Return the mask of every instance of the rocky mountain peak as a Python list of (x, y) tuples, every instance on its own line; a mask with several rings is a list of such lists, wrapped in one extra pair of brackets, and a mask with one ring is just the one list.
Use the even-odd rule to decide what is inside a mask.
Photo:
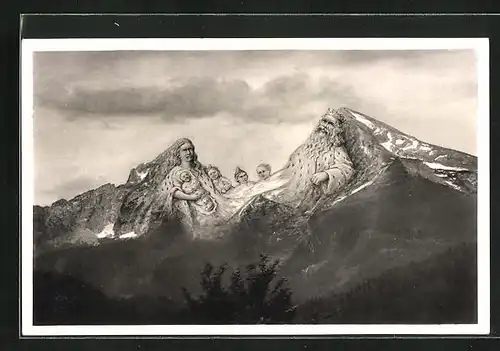
[[(476, 192), (477, 182), (477, 159), (473, 156), (460, 152), (425, 143), (382, 122), (346, 107), (335, 110), (329, 108), (326, 113), (342, 117), (345, 146), (356, 170), (354, 178), (328, 206), (332, 206), (350, 196), (371, 186), (387, 167), (396, 162), (401, 162), (407, 172), (417, 175), (457, 191), (468, 194)], [(70, 200), (60, 199), (44, 209), (35, 208), (35, 231), (37, 236), (52, 242), (57, 238), (70, 237), (84, 229), (93, 233), (100, 238), (108, 237), (131, 238), (148, 230), (148, 226), (142, 226), (141, 214), (155, 196), (161, 183), (166, 176), (169, 168), (168, 149), (151, 161), (142, 163), (131, 169), (126, 183), (118, 186), (109, 183), (79, 195)]]

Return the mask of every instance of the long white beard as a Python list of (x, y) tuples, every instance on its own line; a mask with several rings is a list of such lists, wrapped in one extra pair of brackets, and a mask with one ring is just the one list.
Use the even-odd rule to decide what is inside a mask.
[(337, 155), (344, 152), (339, 153), (339, 148), (343, 149), (343, 137), (335, 130), (330, 130), (326, 133), (315, 130), (304, 143), (292, 154), (284, 171), (284, 175), (289, 179), (286, 189), (279, 195), (281, 200), (295, 207), (311, 207), (322, 195), (329, 187), (329, 180), (318, 185), (314, 185), (311, 179), (314, 174), (334, 168), (339, 166), (339, 162), (344, 164), (346, 160), (341, 159), (337, 159)]
[(322, 133), (315, 130), (301, 147), (299, 147), (292, 155), (287, 165), (286, 170), (290, 179), (289, 188), (293, 191), (302, 192), (312, 186), (311, 178), (314, 174), (331, 168), (335, 163), (335, 139), (331, 133)]
[(304, 156), (317, 157), (321, 154), (330, 149), (334, 146), (332, 137), (332, 133), (322, 133), (315, 130), (309, 137), (306, 141), (301, 147), (304, 151)]

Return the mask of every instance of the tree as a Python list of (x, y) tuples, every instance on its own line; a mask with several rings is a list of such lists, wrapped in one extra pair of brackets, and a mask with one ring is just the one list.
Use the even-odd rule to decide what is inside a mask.
[(193, 297), (187, 290), (183, 289), (184, 296), (188, 306), (188, 315), (198, 323), (217, 324), (226, 324), (239, 323), (243, 324), (266, 323), (284, 323), (291, 322), (295, 315), (295, 308), (292, 304), (292, 292), (286, 285), (286, 278), (280, 278), (276, 280), (278, 260), (273, 261), (266, 255), (261, 254), (258, 264), (250, 264), (245, 267), (244, 272), (239, 268), (231, 273), (227, 287), (223, 283), (224, 274), (227, 270), (227, 265), (221, 265), (217, 270), (212, 264), (207, 263), (201, 273), (201, 279), (200, 283), (203, 291), (198, 297)]

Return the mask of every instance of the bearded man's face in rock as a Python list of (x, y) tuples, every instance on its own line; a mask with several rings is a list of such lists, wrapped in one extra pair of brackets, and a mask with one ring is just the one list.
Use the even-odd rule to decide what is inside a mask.
[(335, 126), (334, 121), (330, 119), (326, 118), (322, 118), (319, 122), (315, 130), (315, 132), (325, 136), (330, 136), (334, 134)]

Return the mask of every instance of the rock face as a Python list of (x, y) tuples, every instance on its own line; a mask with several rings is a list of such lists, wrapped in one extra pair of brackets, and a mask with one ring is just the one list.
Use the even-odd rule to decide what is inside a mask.
[[(392, 157), (396, 157), (401, 160), (408, 170), (432, 181), (465, 193), (475, 193), (477, 189), (477, 158), (471, 155), (462, 152), (433, 145), (423, 142), (371, 117), (367, 116), (356, 111), (345, 108), (337, 110), (346, 120), (356, 124), (358, 128), (370, 134), (378, 145), (384, 148)], [(354, 142), (350, 149), (357, 150), (364, 149), (361, 139), (354, 138)], [(354, 135), (351, 131), (348, 135)]]
[(141, 164), (131, 170), (128, 178), (127, 183), (129, 185), (135, 185), (141, 183), (147, 176), (151, 170), (151, 165), (149, 164), (141, 163)]
[[(464, 153), (428, 144), (395, 129), (375, 119), (350, 109), (342, 108), (334, 111), (344, 119), (344, 136), (347, 150), (356, 170), (354, 177), (344, 189), (327, 199), (323, 199), (315, 210), (324, 210), (333, 207), (356, 193), (372, 187), (391, 165), (398, 161), (408, 174), (420, 177), (463, 194), (475, 194), (477, 187), (477, 158)], [(127, 238), (144, 234), (160, 223), (144, 221), (145, 211), (154, 200), (161, 183), (167, 175), (168, 165), (167, 150), (150, 162), (142, 163), (131, 170), (127, 182), (118, 186), (106, 184), (96, 189), (88, 191), (70, 200), (60, 199), (48, 207), (34, 206), (34, 236), (37, 247), (54, 246), (81, 241), (94, 244), (96, 239), (107, 237), (116, 238)], [(252, 218), (261, 210), (254, 206)]]
[(35, 241), (40, 247), (51, 246), (56, 247), (67, 244), (84, 243), (96, 243), (97, 239), (96, 234), (101, 232), (108, 224), (115, 222), (124, 197), (128, 191), (128, 187), (124, 185), (116, 187), (112, 184), (106, 184), (96, 189), (91, 190), (77, 196), (69, 201), (64, 199), (58, 200), (49, 207), (34, 206), (34, 221)]
[[(181, 287), (193, 292), (200, 288), (199, 273), (207, 261), (215, 265), (226, 263), (234, 267), (252, 264), (263, 251), (280, 260), (280, 274), (288, 277), (295, 303), (300, 304), (314, 298), (339, 293), (347, 293), (390, 270), (406, 269), (414, 263), (423, 264), (428, 271), (434, 271), (433, 257), (462, 244), (474, 246), (477, 238), (477, 159), (470, 155), (424, 143), (376, 120), (348, 109), (336, 110), (344, 119), (344, 136), (347, 150), (356, 170), (354, 177), (343, 189), (322, 201), (312, 214), (299, 214), (290, 208), (259, 195), (241, 210), (239, 220), (226, 236), (216, 241), (193, 241), (181, 235), (167, 223), (151, 234), (125, 241), (103, 240), (105, 236), (128, 238), (143, 218), (141, 210), (151, 203), (167, 171), (165, 152), (154, 160), (140, 165), (131, 171), (127, 183), (117, 187), (108, 184), (80, 195), (69, 201), (60, 200), (48, 207), (34, 206), (35, 239), (38, 246), (66, 243), (68, 247), (38, 255), (35, 266), (38, 270), (68, 274), (95, 287), (108, 296), (119, 297), (138, 295), (165, 296), (180, 304), (183, 300)], [(475, 250), (470, 257), (462, 259), (473, 268), (475, 264)], [(463, 273), (459, 270), (451, 277), (439, 277), (437, 281), (454, 279)], [(96, 246), (85, 249), (78, 247), (82, 243)], [(453, 297), (458, 292), (454, 290), (446, 293)], [(434, 286), (429, 286), (430, 294), (434, 293)]]
[(165, 295), (182, 302), (181, 288), (185, 287), (192, 292), (199, 288), (199, 273), (207, 261), (217, 265), (225, 262), (234, 267), (254, 262), (260, 252), (265, 252), (282, 261), (281, 273), (288, 278), (297, 303), (322, 294), (348, 291), (367, 279), (372, 279), (387, 270), (426, 260), (457, 244), (476, 241), (476, 196), (463, 193), (408, 172), (402, 162), (394, 159), (371, 184), (332, 206), (319, 211), (310, 217), (301, 218), (288, 208), (261, 197), (245, 209), (238, 227), (220, 242), (194, 241), (172, 238), (168, 230), (121, 243), (111, 242), (86, 250), (73, 247), (43, 255), (37, 262), (38, 269), (48, 271), (55, 270), (75, 276), (97, 287), (110, 296), (137, 295)]
[[(332, 206), (316, 213), (309, 220), (311, 236), (320, 244), (316, 245), (317, 262), (325, 261), (329, 263), (309, 276), (307, 281), (319, 289), (340, 291), (348, 289), (361, 281), (377, 276), (386, 269), (405, 265), (411, 262), (424, 260), (448, 247), (464, 242), (472, 243), (476, 241), (477, 221), (477, 199), (475, 194), (468, 194), (437, 183), (410, 172), (400, 160), (395, 160), (392, 164), (383, 170), (373, 183)], [(307, 294), (321, 293), (308, 289)]]

